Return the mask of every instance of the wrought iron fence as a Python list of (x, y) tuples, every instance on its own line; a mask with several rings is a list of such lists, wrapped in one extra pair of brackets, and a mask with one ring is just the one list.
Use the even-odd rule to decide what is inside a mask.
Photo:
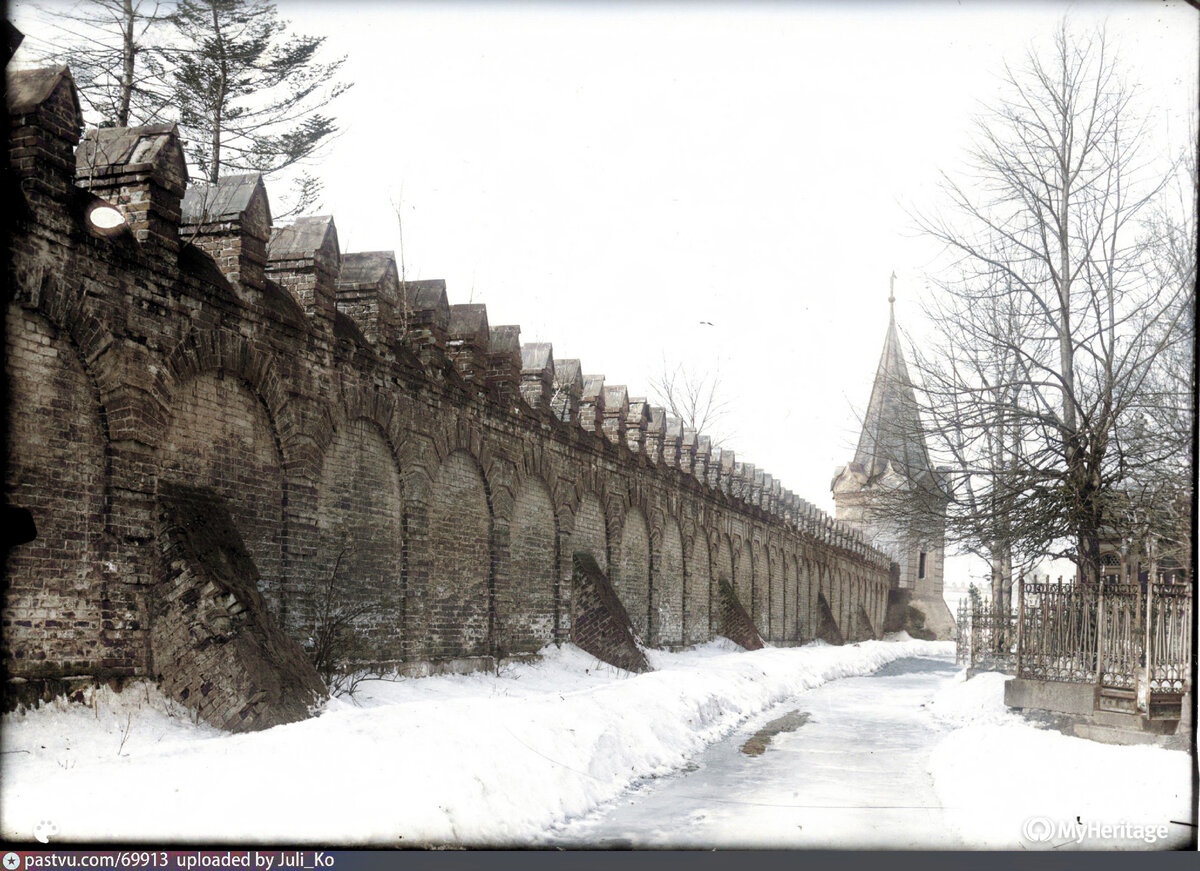
[(1190, 688), (1192, 681), (1191, 665), (1193, 640), (1192, 635), (1192, 587), (1188, 585), (1166, 584), (1151, 584), (1149, 588), (1147, 600), (1151, 619), (1148, 684), (1151, 693), (1182, 694)]
[(1122, 689), (1134, 689), (1136, 670), (1144, 664), (1145, 612), (1139, 606), (1142, 601), (1140, 586), (1136, 584), (1115, 584), (1105, 583), (1102, 589), (1103, 597), (1097, 596), (1100, 615), (1099, 655), (1100, 659), (1099, 685)]
[(1015, 673), (1017, 645), (1017, 616), (1016, 612), (1008, 613), (996, 608), (992, 600), (984, 598), (969, 600), (960, 600), (957, 617), (956, 651), (958, 665), (972, 669)]
[(1148, 697), (1137, 702), (1138, 709), (1151, 710), (1156, 698), (1163, 700), (1177, 699), (1191, 687), (1193, 678), (1191, 666), (1193, 588), (1189, 583), (1119, 583), (1081, 584), (1043, 581), (1022, 582), (1018, 599), (1018, 635), (1016, 671), (1019, 677), (1037, 680), (1094, 683), (1105, 695), (1128, 698), (1130, 710), (1141, 685)]
[(1021, 584), (1023, 596), (1019, 596), (1019, 676), (1039, 680), (1075, 682), (1089, 682), (1095, 680), (1098, 645), (1098, 588), (1093, 586), (1034, 581)]
[(1120, 704), (1133, 711), (1140, 684), (1149, 696), (1142, 704), (1147, 711), (1155, 701), (1176, 699), (1192, 687), (1193, 589), (1189, 583), (1124, 583), (1079, 584), (1046, 578), (1020, 582), (1017, 608), (1007, 614), (987, 598), (964, 599), (958, 604), (956, 646), (958, 664), (967, 668), (1008, 672), (1027, 679), (1095, 684), (1103, 694), (1128, 699)]

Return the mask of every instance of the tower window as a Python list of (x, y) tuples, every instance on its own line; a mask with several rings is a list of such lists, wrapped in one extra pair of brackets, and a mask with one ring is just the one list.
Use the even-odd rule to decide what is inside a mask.
[(918, 579), (924, 579), (926, 575), (926, 552), (922, 551), (919, 555)]

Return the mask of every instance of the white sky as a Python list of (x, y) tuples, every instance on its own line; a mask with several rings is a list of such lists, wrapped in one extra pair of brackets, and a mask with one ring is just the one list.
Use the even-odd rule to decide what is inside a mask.
[[(328, 36), (329, 54), (348, 54), (343, 76), (356, 85), (334, 105), (344, 131), (314, 168), (326, 183), (323, 211), (334, 215), (344, 251), (399, 248), (393, 202), (402, 201), (409, 278), (446, 278), (451, 303), (486, 302), (491, 325), (520, 323), (523, 341), (551, 341), (558, 358), (579, 357), (584, 369), (643, 396), (666, 358), (704, 371), (719, 369), (732, 408), (722, 427), (739, 459), (763, 468), (807, 500), (834, 511), (829, 485), (835, 468), (851, 459), (886, 328), (888, 276), (895, 269), (900, 327), (917, 334), (924, 269), (938, 251), (915, 235), (905, 209), (936, 206), (938, 170), (960, 167), (972, 116), (997, 93), (1004, 61), (1019, 65), (1032, 40), (1044, 43), (1065, 11), (1079, 29), (1105, 21), (1158, 129), (1180, 143), (1196, 96), (1198, 13), (1182, 2), (1062, 3), (494, 3), (307, 2), (280, 0), (278, 7), (297, 32)], [(45, 33), (26, 10), (45, 3), (14, 6), (14, 21), (30, 35)]]

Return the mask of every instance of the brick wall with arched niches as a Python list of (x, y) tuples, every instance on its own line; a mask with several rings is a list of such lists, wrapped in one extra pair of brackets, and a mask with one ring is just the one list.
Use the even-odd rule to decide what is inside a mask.
[(431, 575), (426, 604), (426, 651), (433, 658), (481, 656), (489, 654), (491, 575), (491, 514), (484, 480), (473, 457), (463, 451), (455, 451), (442, 462), (434, 481), (430, 503), (428, 543)]
[(505, 652), (536, 652), (553, 640), (555, 627), (556, 585), (556, 523), (553, 505), (546, 484), (537, 478), (528, 478), (520, 483), (514, 503), (509, 542), (510, 560), (506, 588), (497, 590), (496, 599), (498, 647)]
[(648, 642), (649, 580), (649, 535), (645, 519), (640, 510), (631, 506), (627, 511), (623, 522), (616, 566), (611, 574), (614, 589), (628, 612), (634, 632), (644, 641)]
[(684, 644), (700, 643), (710, 638), (710, 620), (712, 585), (708, 540), (705, 535), (698, 533), (694, 538), (688, 555), (684, 599)]
[(602, 572), (608, 572), (607, 537), (605, 520), (599, 499), (595, 494), (590, 492), (584, 494), (575, 513), (574, 524), (565, 552), (564, 563), (564, 571), (570, 572), (570, 560), (565, 558), (577, 551), (585, 551), (591, 554)]
[(777, 549), (773, 548), (768, 552), (770, 637), (774, 641), (786, 641), (785, 598), (785, 585), (782, 556)]
[(683, 611), (684, 573), (682, 538), (678, 523), (670, 518), (666, 521), (659, 547), (657, 567), (652, 583), (652, 607), (654, 635), (657, 643), (664, 645), (681, 645), (684, 639), (684, 615)]
[(312, 588), (303, 595), (301, 626), (316, 619), (324, 600), (331, 591), (339, 607), (352, 614), (352, 624), (369, 639), (372, 656), (381, 661), (400, 660), (403, 655), (402, 495), (400, 474), (391, 449), (377, 425), (361, 418), (345, 422), (336, 430), (323, 458), (317, 515), (318, 546)]
[(160, 475), (163, 479), (195, 486), (210, 487), (228, 502), (230, 513), (259, 572), (262, 592), (269, 606), (285, 626), (290, 624), (292, 602), (284, 587), (283, 543), (285, 535), (283, 511), (284, 487), (281, 457), (274, 428), (265, 405), (240, 378), (206, 371), (188, 378), (178, 386), (171, 399), (168, 423), (159, 446)]
[[(5, 495), (9, 504), (31, 511), (37, 534), (34, 540), (14, 549), (7, 560), (3, 643), (5, 665), (12, 677), (56, 676), (130, 667), (131, 663), (106, 661), (110, 655), (104, 641), (137, 619), (135, 613), (118, 614), (105, 607), (103, 568), (105, 525), (105, 437), (96, 390), (72, 345), (46, 319), (11, 305), (7, 312), (7, 367), (9, 383), (9, 445), (5, 475)], [(69, 500), (56, 498), (57, 493), (71, 493)]]

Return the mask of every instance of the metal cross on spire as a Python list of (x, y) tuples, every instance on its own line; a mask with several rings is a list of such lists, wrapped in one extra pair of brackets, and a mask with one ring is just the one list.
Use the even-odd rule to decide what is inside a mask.
[(890, 285), (889, 304), (894, 308), (895, 297), (894, 294), (894, 286), (897, 276), (893, 269), (890, 278)]

